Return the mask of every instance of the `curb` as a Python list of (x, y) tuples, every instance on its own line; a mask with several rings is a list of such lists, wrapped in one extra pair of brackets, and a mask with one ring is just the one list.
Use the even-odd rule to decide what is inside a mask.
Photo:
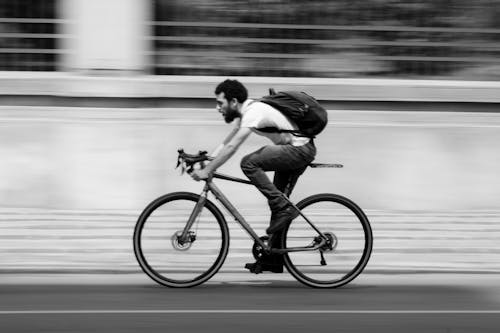
[[(270, 86), (280, 90), (305, 90), (320, 100), (329, 101), (374, 101), (419, 102), (500, 103), (500, 82), (492, 81), (421, 80), (383, 79), (290, 78), (266, 77), (232, 77), (243, 82), (247, 86), (251, 97), (266, 95)], [(226, 78), (217, 76), (156, 76), (148, 75), (126, 76), (94, 76), (60, 72), (43, 72), (39, 73), (23, 72), (2, 72), (0, 76), (0, 96), (39, 96), (103, 98), (167, 98), (190, 99), (212, 99), (215, 86)]]

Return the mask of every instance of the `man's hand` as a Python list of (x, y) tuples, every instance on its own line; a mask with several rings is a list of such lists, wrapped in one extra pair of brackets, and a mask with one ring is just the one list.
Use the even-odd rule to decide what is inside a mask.
[(213, 160), (203, 169), (194, 170), (190, 174), (193, 179), (197, 181), (204, 180), (208, 179), (212, 174), (232, 156), (243, 141), (249, 136), (251, 132), (251, 128), (239, 128), (236, 133), (230, 141), (230, 142), (223, 146), (221, 150)]
[(205, 180), (209, 178), (210, 174), (204, 169), (200, 169), (198, 170), (193, 170), (190, 174), (191, 177), (196, 181)]

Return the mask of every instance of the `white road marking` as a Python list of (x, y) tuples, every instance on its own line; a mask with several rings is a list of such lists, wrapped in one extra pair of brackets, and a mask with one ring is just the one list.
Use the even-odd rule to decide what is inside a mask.
[(189, 310), (174, 309), (168, 310), (134, 310), (129, 310), (6, 310), (0, 311), (0, 315), (40, 315), (47, 314), (52, 315), (63, 314), (500, 314), (500, 310), (258, 310), (254, 309), (212, 310), (199, 310), (195, 309)]

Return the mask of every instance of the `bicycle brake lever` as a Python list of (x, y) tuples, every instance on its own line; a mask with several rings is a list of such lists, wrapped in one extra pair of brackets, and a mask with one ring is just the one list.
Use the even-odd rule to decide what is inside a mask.
[(179, 169), (177, 168), (181, 167), (181, 175), (183, 175), (184, 174), (186, 169), (186, 165), (179, 156), (175, 169)]
[(182, 149), (178, 149), (178, 156), (177, 163), (175, 169), (177, 169), (181, 164), (182, 159), (181, 156), (184, 152), (185, 151), (181, 148)]

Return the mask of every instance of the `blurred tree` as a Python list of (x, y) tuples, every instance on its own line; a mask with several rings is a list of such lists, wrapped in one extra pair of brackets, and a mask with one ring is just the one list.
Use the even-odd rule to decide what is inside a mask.
[[(477, 59), (484, 57), (498, 57), (498, 50), (489, 44), (500, 39), (500, 32), (484, 34), (473, 30), (479, 28), (488, 29), (499, 28), (500, 0), (380, 0), (160, 0), (155, 0), (156, 21), (176, 21), (273, 24), (275, 28), (241, 27), (163, 27), (158, 34), (192, 37), (208, 37), (219, 38), (219, 42), (185, 41), (178, 42), (164, 41), (157, 42), (158, 48), (181, 50), (216, 51), (208, 56), (202, 56), (200, 61), (188, 56), (182, 60), (187, 63), (195, 61), (198, 65), (190, 69), (188, 64), (181, 73), (191, 74), (307, 76), (327, 76), (332, 77), (347, 74), (351, 76), (382, 75), (450, 75), (472, 65), (481, 66)], [(240, 54), (237, 61), (223, 52), (235, 52)], [(288, 25), (310, 25), (309, 30)], [(202, 63), (214, 63), (214, 68), (202, 67)], [(296, 55), (296, 59), (285, 56), (279, 55)], [(468, 34), (462, 29), (469, 29)]]

